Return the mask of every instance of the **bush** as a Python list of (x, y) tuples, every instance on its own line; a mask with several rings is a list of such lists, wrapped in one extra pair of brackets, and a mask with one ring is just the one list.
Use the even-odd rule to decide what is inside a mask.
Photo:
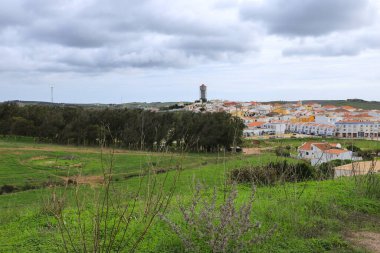
[(346, 148), (351, 151), (354, 152), (358, 153), (358, 152), (362, 151), (360, 150), (362, 149), (354, 145), (348, 145)]
[(21, 189), (23, 191), (31, 190), (39, 188), (38, 187), (38, 186), (31, 184), (27, 182), (27, 183), (24, 184)]
[(230, 179), (235, 182), (244, 183), (252, 182), (259, 185), (273, 185), (279, 182), (292, 182), (303, 181), (313, 179), (316, 177), (316, 173), (315, 168), (308, 164), (303, 162), (301, 163), (291, 164), (286, 161), (280, 162), (272, 162), (264, 166), (258, 167), (249, 167), (243, 168), (233, 169), (230, 174)]
[(325, 163), (323, 163), (316, 167), (316, 171), (317, 175), (316, 176), (317, 179), (333, 179), (335, 175), (335, 167), (344, 165), (352, 163), (352, 161), (350, 160), (333, 160)]
[(180, 203), (179, 210), (183, 217), (184, 226), (175, 223), (163, 215), (159, 216), (168, 224), (181, 240), (184, 247), (184, 251), (189, 252), (250, 252), (249, 247), (255, 244), (261, 243), (272, 235), (276, 226), (264, 233), (260, 231), (261, 223), (252, 220), (252, 209), (255, 191), (253, 187), (250, 197), (237, 208), (235, 203), (238, 196), (238, 192), (235, 184), (228, 191), (227, 197), (225, 197), (221, 204), (218, 204), (220, 198), (215, 187), (212, 195), (198, 184), (189, 207)]
[(11, 185), (4, 184), (6, 185), (3, 185), (0, 189), (0, 195), (2, 194), (11, 193), (16, 191), (19, 189), (15, 186)]
[(358, 155), (364, 159), (362, 160), (366, 160), (368, 161), (372, 160), (376, 157), (378, 156), (379, 150), (362, 150), (358, 152)]
[(289, 146), (285, 146), (287, 147), (277, 147), (275, 150), (275, 154), (278, 156), (286, 157), (290, 157), (290, 151), (291, 147)]

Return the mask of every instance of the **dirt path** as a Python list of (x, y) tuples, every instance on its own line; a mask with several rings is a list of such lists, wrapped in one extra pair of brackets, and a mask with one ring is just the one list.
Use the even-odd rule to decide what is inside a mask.
[(93, 186), (104, 183), (103, 176), (76, 176), (74, 177), (60, 177), (67, 183), (83, 184), (87, 184), (91, 186)]
[[(58, 146), (50, 147), (42, 146), (40, 147), (0, 147), (0, 152), (3, 153), (7, 153), (11, 151), (40, 151), (57, 152), (61, 151), (62, 152), (85, 153), (98, 154), (102, 153), (101, 152), (99, 148), (92, 148), (70, 147)], [(134, 151), (119, 149), (115, 149), (114, 152), (116, 154), (128, 154), (156, 156), (171, 156), (175, 155), (180, 156), (180, 154), (166, 153), (144, 152), (138, 151)], [(104, 149), (103, 151), (104, 155), (113, 151), (110, 149)]]
[(357, 246), (364, 248), (370, 252), (376, 253), (380, 253), (380, 233), (370, 232), (353, 232), (348, 235), (347, 239), (352, 243)]
[(261, 154), (261, 153), (269, 150), (273, 148), (269, 147), (267, 148), (243, 148), (243, 154), (248, 155), (256, 155)]

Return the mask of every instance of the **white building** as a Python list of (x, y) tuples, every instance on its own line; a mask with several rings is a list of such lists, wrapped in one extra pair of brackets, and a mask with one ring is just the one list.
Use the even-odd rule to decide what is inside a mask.
[(352, 151), (347, 150), (342, 148), (339, 143), (321, 143), (306, 142), (302, 146), (298, 148), (298, 158), (310, 160), (312, 165), (317, 165), (328, 162), (334, 160), (360, 160), (362, 158), (354, 157)]
[(320, 115), (316, 115), (315, 118), (315, 123), (322, 124), (331, 125), (335, 125), (336, 122), (343, 120), (343, 117), (333, 116)]
[(265, 124), (264, 123), (264, 128), (273, 130), (273, 131), (276, 135), (280, 135), (285, 134), (285, 132), (287, 128), (287, 124), (283, 122), (269, 122)]
[(340, 121), (335, 124), (336, 126), (336, 134), (335, 132), (336, 137), (349, 138), (376, 138), (380, 137), (380, 122), (362, 121)]
[(266, 122), (252, 122), (248, 124), (247, 125), (247, 129), (244, 129), (243, 131), (243, 135), (244, 137), (259, 136), (267, 134), (274, 134), (274, 131), (265, 127)]
[(335, 134), (335, 126), (326, 124), (320, 124), (308, 122), (298, 122), (294, 123), (289, 123), (287, 126), (287, 131), (292, 133), (296, 133), (309, 135), (324, 136), (334, 136)]
[(257, 112), (257, 114), (261, 115), (265, 115), (271, 112), (272, 110), (272, 106), (270, 105), (261, 104), (257, 106), (253, 109)]

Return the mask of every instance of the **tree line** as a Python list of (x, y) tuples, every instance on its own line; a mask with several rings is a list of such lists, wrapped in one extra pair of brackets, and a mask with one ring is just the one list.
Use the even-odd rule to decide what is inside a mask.
[(173, 112), (157, 112), (135, 109), (119, 109), (111, 108), (103, 109), (76, 107), (69, 107), (34, 105), (20, 106), (15, 103), (2, 103), (0, 107), (0, 135), (19, 135), (36, 137), (38, 141), (74, 145), (97, 145), (101, 134), (107, 129), (106, 138), (116, 141), (117, 146), (123, 148), (152, 150), (164, 147), (177, 148), (185, 148), (190, 151), (215, 151), (240, 144), (244, 124), (240, 119), (223, 112), (213, 113)]

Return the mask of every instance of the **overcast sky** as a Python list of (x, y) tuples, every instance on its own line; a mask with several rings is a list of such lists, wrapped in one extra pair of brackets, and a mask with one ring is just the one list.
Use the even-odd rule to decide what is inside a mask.
[(50, 85), (54, 85), (54, 101), (82, 103), (92, 102), (111, 103), (138, 101), (193, 101), (199, 97), (198, 86), (202, 83), (208, 85), (208, 98), (248, 101), (361, 98), (369, 100), (380, 100), (380, 0), (173, 0), (0, 0), (0, 101), (13, 100), (50, 101)]

